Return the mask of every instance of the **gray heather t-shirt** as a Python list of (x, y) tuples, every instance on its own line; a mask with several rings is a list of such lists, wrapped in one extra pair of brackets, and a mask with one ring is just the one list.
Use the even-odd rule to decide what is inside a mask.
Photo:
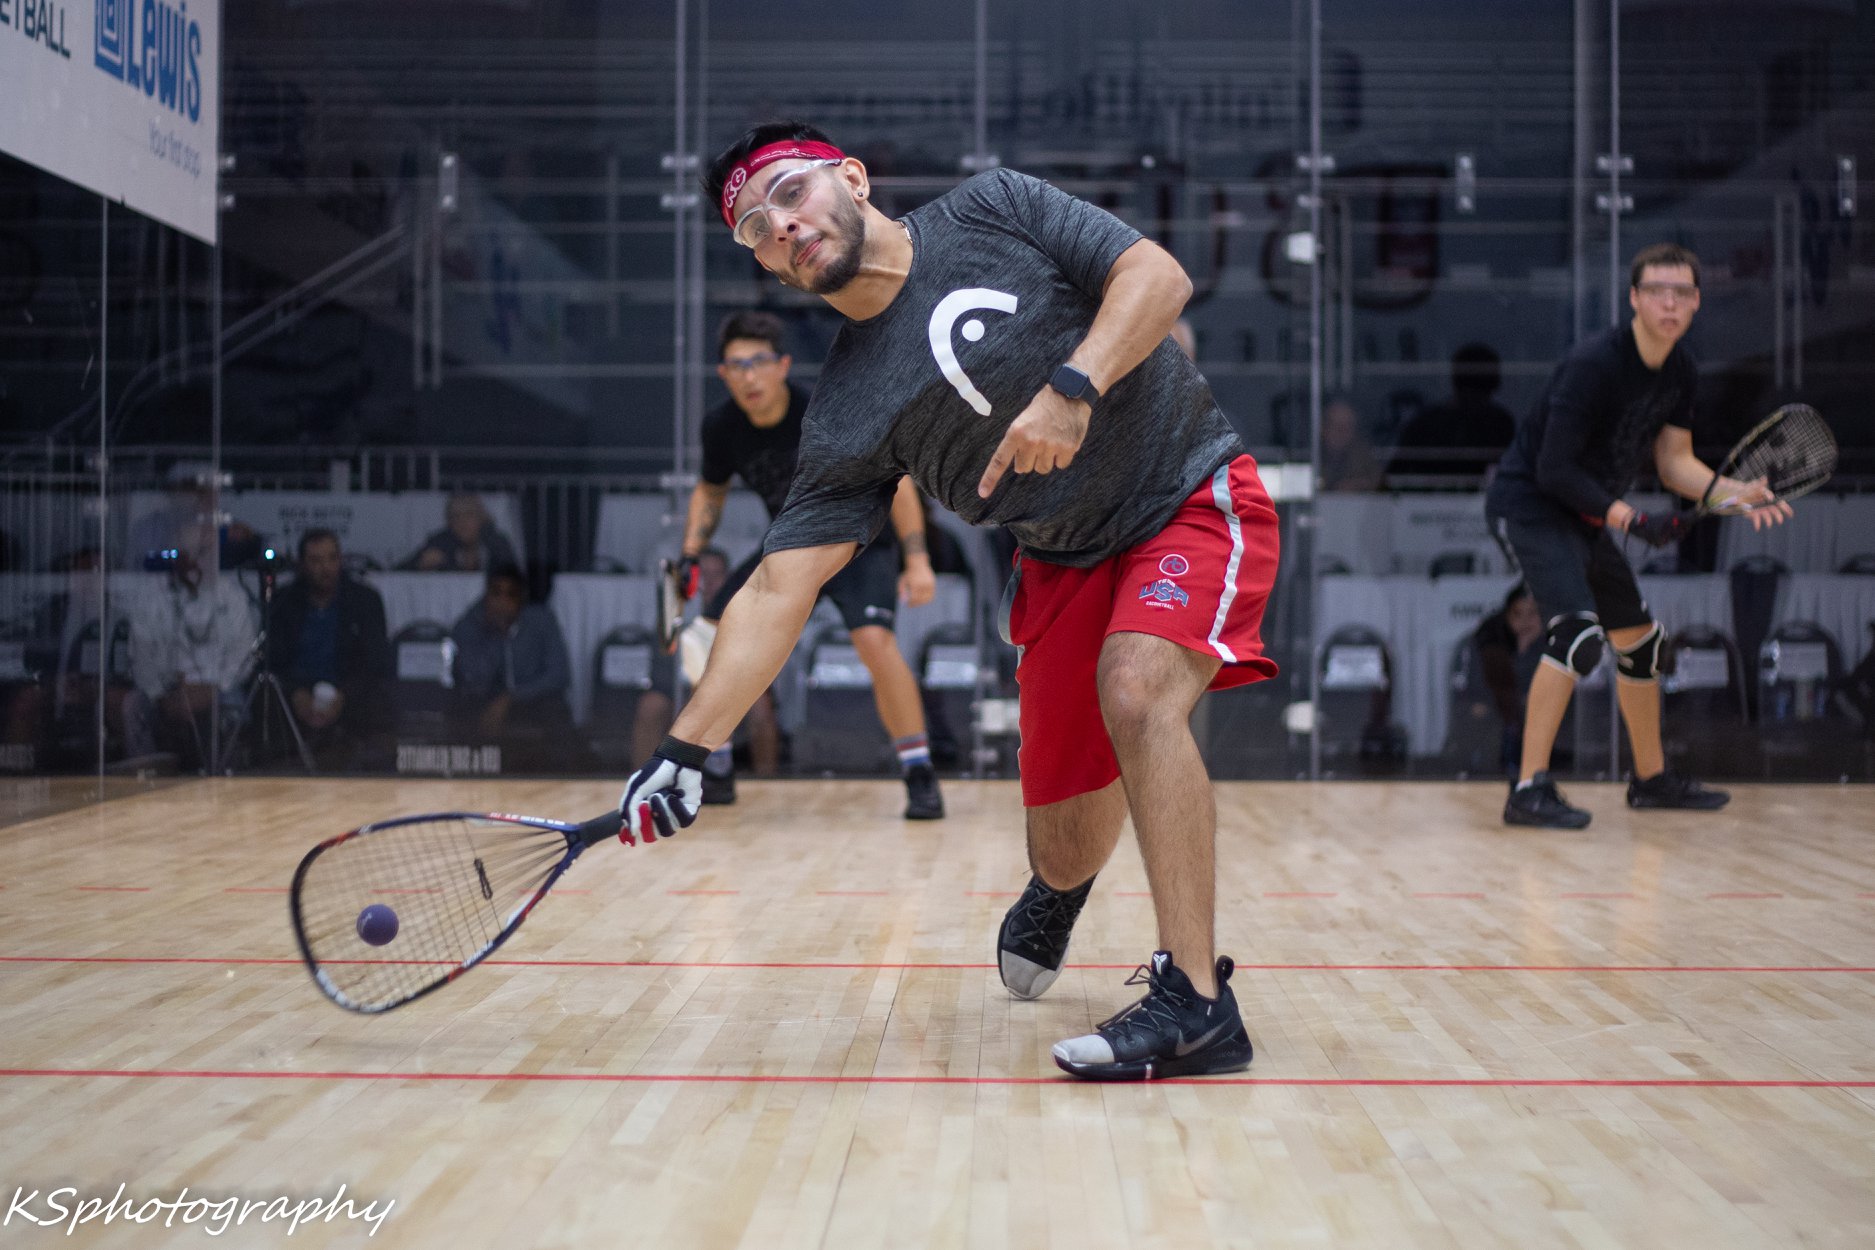
[(1200, 374), (1169, 337), (1094, 406), (1086, 439), (1069, 468), (1044, 475), (1007, 472), (988, 501), (977, 497), (977, 484), (1008, 427), (1080, 343), (1092, 325), (1110, 266), (1141, 235), (1111, 215), (1024, 174), (999, 169), (975, 177), (906, 217), (915, 255), (906, 283), (887, 309), (867, 321), (846, 321), (831, 347), (807, 412), (795, 480), (784, 509), (767, 532), (765, 552), (872, 539), (885, 522), (897, 480), (903, 475), (971, 524), (1007, 525), (1028, 557), (1068, 566), (1089, 567), (1153, 535), (1212, 471), (1244, 451)]

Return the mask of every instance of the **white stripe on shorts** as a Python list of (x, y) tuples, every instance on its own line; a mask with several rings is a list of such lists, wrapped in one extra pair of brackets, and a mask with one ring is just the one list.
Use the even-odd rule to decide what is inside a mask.
[(1232, 544), (1220, 601), (1212, 629), (1207, 641), (1226, 663), (1235, 663), (1238, 657), (1221, 640), (1221, 635), (1236, 593), (1238, 575), (1244, 551), (1244, 544), (1240, 520), (1234, 510), (1230, 496), (1228, 477), (1231, 465), (1228, 461), (1214, 473), (1212, 481), (1213, 501), (1225, 517)]

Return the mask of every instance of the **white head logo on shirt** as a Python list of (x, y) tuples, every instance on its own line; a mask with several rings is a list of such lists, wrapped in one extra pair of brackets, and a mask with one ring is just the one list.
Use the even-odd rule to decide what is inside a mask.
[[(958, 362), (950, 340), (953, 326), (966, 311), (991, 310), (1013, 315), (1019, 303), (1016, 296), (985, 288), (970, 288), (954, 291), (938, 302), (927, 325), (931, 349), (942, 374), (964, 400), (980, 415), (989, 416), (993, 407), (971, 381)], [(980, 341), (985, 331), (981, 320), (972, 318), (962, 326), (963, 337), (972, 342)]]

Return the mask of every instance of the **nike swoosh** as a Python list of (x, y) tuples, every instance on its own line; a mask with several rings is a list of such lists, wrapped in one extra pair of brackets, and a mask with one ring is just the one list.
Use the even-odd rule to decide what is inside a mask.
[(1183, 1058), (1209, 1044), (1230, 1027), (1230, 1022), (1226, 1021), (1215, 1026), (1195, 1040), (1188, 1042), (1181, 1039), (1175, 1045), (1175, 1056)]

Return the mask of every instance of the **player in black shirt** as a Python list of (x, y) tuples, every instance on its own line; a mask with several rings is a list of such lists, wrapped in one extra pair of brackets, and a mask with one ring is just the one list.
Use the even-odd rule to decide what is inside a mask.
[[(702, 460), (700, 476), (691, 498), (682, 551), (685, 561), (694, 561), (708, 546), (719, 522), (732, 477), (737, 476), (763, 500), (771, 520), (782, 511), (795, 475), (807, 395), (787, 381), (792, 359), (785, 350), (783, 322), (768, 312), (741, 312), (727, 318), (720, 329), (718, 374), (732, 397), (707, 415), (701, 430)], [(822, 593), (837, 605), (855, 648), (871, 674), (877, 710), (899, 757), (908, 793), (906, 819), (939, 819), (945, 813), (930, 753), (921, 695), (916, 679), (898, 647), (894, 630), (898, 600), (918, 607), (934, 599), (936, 585), (926, 543), (924, 513), (915, 488), (908, 477), (900, 481), (891, 510), (892, 526), (825, 584)], [(745, 560), (703, 607), (701, 618), (712, 627), (762, 560), (760, 550)], [(727, 744), (714, 752), (704, 777), (711, 802), (734, 801)]]
[[(1700, 499), (1715, 475), (1693, 452), (1690, 426), (1696, 375), (1692, 360), (1679, 344), (1699, 306), (1699, 264), (1693, 252), (1662, 243), (1642, 250), (1632, 263), (1629, 299), (1635, 317), (1578, 345), (1554, 373), (1536, 410), (1520, 426), (1487, 496), (1487, 512), (1521, 567), (1547, 626), (1545, 649), (1527, 699), (1519, 777), (1503, 810), (1506, 824), (1584, 828), (1592, 817), (1564, 800), (1547, 773), (1553, 742), (1578, 679), (1595, 670), (1606, 642), (1616, 650), (1617, 695), (1635, 761), (1626, 801), (1632, 807), (1714, 810), (1729, 796), (1664, 769), (1657, 674), (1666, 636), (1643, 602), (1633, 573), (1611, 535), (1621, 531), (1659, 547), (1677, 541), (1686, 529), (1681, 513), (1641, 513), (1622, 500), (1650, 455), (1662, 486), (1685, 498)], [(1769, 501), (1764, 484), (1726, 481), (1719, 487), (1742, 502)], [(1781, 523), (1791, 512), (1782, 502), (1750, 513), (1754, 528)]]

